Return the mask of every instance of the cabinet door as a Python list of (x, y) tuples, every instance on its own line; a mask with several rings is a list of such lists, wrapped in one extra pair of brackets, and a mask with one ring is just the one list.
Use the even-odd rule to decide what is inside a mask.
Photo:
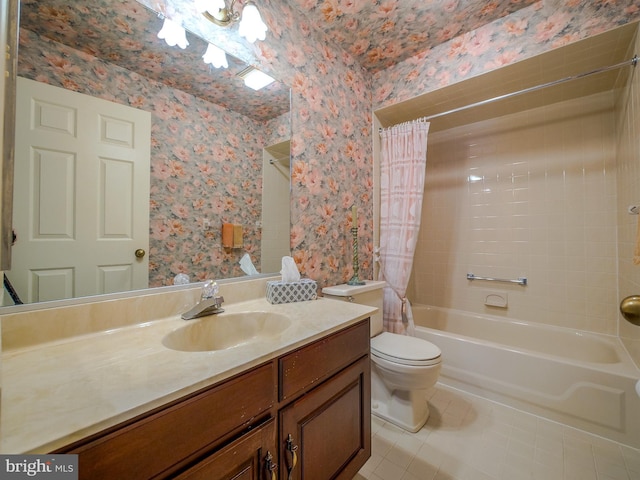
[(279, 433), (280, 451), (280, 480), (308, 480), (351, 479), (370, 456), (371, 446), (369, 357), (366, 356), (298, 399), (280, 412), (280, 429)]
[[(206, 458), (182, 474), (176, 477), (176, 480), (271, 480), (276, 478), (275, 461), (276, 444), (275, 439), (275, 420), (271, 419), (266, 423), (251, 432), (246, 434), (217, 452)], [(271, 464), (268, 459), (272, 459)]]

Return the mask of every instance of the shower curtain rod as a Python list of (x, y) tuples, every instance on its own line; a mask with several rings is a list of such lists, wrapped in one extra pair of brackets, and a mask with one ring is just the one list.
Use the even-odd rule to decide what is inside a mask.
[[(638, 56), (634, 55), (632, 59), (613, 65), (603, 67), (593, 70), (535, 86), (514, 92), (509, 93), (456, 108), (443, 112), (419, 118), (412, 121), (429, 121), (439, 117), (473, 108), (520, 95), (537, 91), (549, 87), (561, 84), (570, 81), (582, 78), (595, 74), (601, 73), (631, 65), (635, 67), (638, 62)], [(380, 127), (379, 133), (385, 129)]]

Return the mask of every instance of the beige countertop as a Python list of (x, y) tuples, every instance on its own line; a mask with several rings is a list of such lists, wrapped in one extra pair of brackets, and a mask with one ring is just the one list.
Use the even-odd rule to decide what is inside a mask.
[[(162, 344), (163, 337), (168, 333), (187, 324), (178, 315), (98, 332), (58, 339), (54, 341), (5, 351), (2, 356), (1, 453), (45, 453), (124, 421), (231, 376), (370, 316), (376, 308), (323, 298), (311, 301), (274, 305), (260, 298), (224, 305), (225, 314), (247, 311), (264, 311), (287, 315), (292, 325), (280, 334), (265, 341), (245, 344), (225, 350), (208, 352), (183, 352), (169, 349)], [(218, 315), (207, 317), (207, 321), (216, 321)]]

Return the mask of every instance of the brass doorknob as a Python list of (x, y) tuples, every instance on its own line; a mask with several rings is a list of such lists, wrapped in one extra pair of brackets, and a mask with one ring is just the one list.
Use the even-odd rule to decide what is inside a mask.
[(144, 257), (146, 253), (144, 249), (137, 249), (135, 252), (135, 256), (138, 258), (142, 258)]
[(640, 327), (640, 295), (633, 295), (625, 298), (621, 301), (620, 306), (620, 311), (622, 315), (626, 320), (635, 325)]

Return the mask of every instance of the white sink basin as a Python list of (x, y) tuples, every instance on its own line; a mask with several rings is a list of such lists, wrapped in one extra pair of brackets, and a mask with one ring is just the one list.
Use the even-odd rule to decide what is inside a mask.
[(291, 324), (290, 319), (283, 315), (269, 312), (253, 311), (252, 312), (226, 313), (205, 317), (195, 320), (186, 321), (186, 325), (167, 334), (162, 341), (163, 345), (170, 349), (191, 352), (197, 352), (225, 350), (247, 344), (267, 340), (277, 336), (287, 329)]

